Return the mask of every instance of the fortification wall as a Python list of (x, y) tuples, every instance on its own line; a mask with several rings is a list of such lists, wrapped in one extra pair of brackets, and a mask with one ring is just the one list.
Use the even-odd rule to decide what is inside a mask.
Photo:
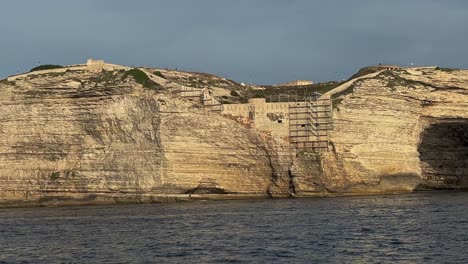
[(289, 103), (268, 103), (261, 105), (255, 105), (254, 112), (255, 110), (254, 120), (255, 128), (261, 131), (268, 132), (273, 136), (288, 141), (289, 133)]
[(103, 69), (105, 65), (105, 64), (104, 60), (100, 60), (88, 59), (87, 62), (87, 70), (92, 71), (99, 71)]
[(257, 98), (253, 99), (250, 99), (248, 104), (225, 104), (223, 108), (222, 114), (241, 118), (249, 120), (253, 127), (260, 131), (268, 133), (277, 138), (280, 138), (287, 141), (289, 134), (289, 103), (266, 103), (264, 98)]
[(312, 85), (313, 83), (313, 81), (307, 80), (296, 80), (294, 81), (287, 82), (285, 83), (279, 84), (276, 86), (295, 86)]
[(203, 103), (200, 90), (179, 90), (178, 93), (178, 95), (186, 99), (187, 100), (198, 103)]
[(248, 118), (249, 116), (249, 104), (224, 104), (222, 114), (225, 115), (230, 115), (236, 117), (243, 117)]
[(89, 59), (87, 60), (86, 69), (89, 71), (97, 71), (106, 70), (108, 71), (120, 69), (127, 70), (131, 69), (131, 67), (124, 66), (120, 65), (107, 63), (103, 60), (99, 60)]
[(205, 89), (202, 90), (202, 99), (204, 108), (208, 111), (215, 111), (220, 112), (222, 111), (223, 105), (218, 101), (210, 94), (209, 90), (205, 88)]

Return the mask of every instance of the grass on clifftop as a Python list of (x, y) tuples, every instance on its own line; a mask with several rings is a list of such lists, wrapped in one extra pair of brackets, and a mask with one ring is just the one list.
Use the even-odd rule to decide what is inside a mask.
[(386, 80), (387, 84), (385, 85), (393, 90), (394, 90), (398, 87), (410, 87), (417, 86), (418, 84), (419, 83), (413, 80), (402, 78), (401, 76), (397, 74), (393, 71), (385, 70), (376, 77)]
[(278, 101), (287, 102), (289, 97), (289, 101), (294, 101), (297, 94), (298, 100), (303, 100), (304, 96), (308, 95), (314, 92), (317, 92), (323, 94), (339, 86), (343, 82), (327, 82), (325, 83), (320, 83), (311, 85), (295, 86), (263, 86), (267, 89), (261, 90), (250, 90), (248, 94), (248, 98), (265, 98), (269, 100), (271, 96), (272, 101)]
[(142, 85), (143, 85), (143, 87), (155, 90), (162, 88), (160, 85), (152, 81), (147, 75), (147, 74), (142, 71), (138, 69), (132, 69), (125, 72), (124, 77), (125, 78), (129, 76), (130, 76), (138, 83)]
[(375, 73), (382, 70), (383, 69), (375, 66), (367, 66), (367, 67), (360, 68), (358, 72), (351, 76), (348, 80), (350, 80), (364, 76), (370, 74)]
[(45, 70), (55, 69), (64, 68), (64, 67), (60, 65), (56, 65), (48, 64), (46, 65), (42, 65), (35, 67), (30, 70), (30, 72)]
[(155, 71), (154, 74), (155, 75), (164, 79), (166, 79), (166, 77), (159, 71)]
[(458, 69), (450, 68), (436, 67), (435, 70), (438, 70), (449, 73), (451, 72), (458, 71)]

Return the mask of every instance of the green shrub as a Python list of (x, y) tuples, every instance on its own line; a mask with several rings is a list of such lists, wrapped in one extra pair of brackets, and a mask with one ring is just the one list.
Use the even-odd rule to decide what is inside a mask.
[(147, 88), (156, 90), (161, 88), (162, 87), (158, 84), (152, 81), (147, 75), (147, 74), (142, 71), (138, 69), (132, 69), (125, 72), (124, 78), (126, 78), (129, 76), (130, 76), (138, 83), (142, 85)]
[(43, 70), (55, 69), (64, 68), (64, 67), (60, 65), (56, 65), (48, 64), (46, 65), (41, 65), (33, 68), (29, 71), (31, 72)]
[(153, 74), (164, 79), (166, 79), (166, 77), (159, 71), (157, 71)]
[(444, 72), (448, 72), (448, 73), (452, 72), (457, 71), (457, 69), (449, 68), (437, 67), (434, 69), (439, 70)]
[(381, 69), (377, 67), (371, 66), (367, 66), (369, 67), (364, 67), (362, 68), (350, 78), (347, 80), (350, 80), (366, 75), (380, 71)]
[(54, 172), (50, 175), (49, 179), (50, 177), (50, 180), (54, 180), (54, 181), (59, 179), (60, 177), (60, 172)]
[(130, 76), (134, 78), (135, 81), (141, 84), (142, 84), (150, 80), (150, 78), (142, 71), (138, 69), (130, 69), (132, 70), (128, 70), (125, 74), (125, 78), (126, 77)]

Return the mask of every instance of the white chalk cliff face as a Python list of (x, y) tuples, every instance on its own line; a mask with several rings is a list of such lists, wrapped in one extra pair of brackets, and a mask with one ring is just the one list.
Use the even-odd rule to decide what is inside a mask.
[(334, 128), (330, 136), (330, 151), (319, 154), (291, 151), (277, 140), (216, 113), (205, 113), (197, 104), (175, 97), (169, 88), (175, 85), (162, 78), (157, 78), (162, 86), (154, 90), (143, 87), (125, 74), (125, 70), (94, 72), (83, 70), (30, 76), (10, 82), (0, 80), (0, 203), (28, 202), (32, 204), (51, 203), (92, 203), (130, 201), (143, 202), (191, 199), (199, 197), (283, 197), (294, 193), (298, 195), (321, 195), (333, 193), (364, 193), (411, 190), (415, 188), (457, 188), (467, 187), (468, 72), (430, 69), (414, 69), (382, 73), (374, 77), (362, 78), (348, 89), (335, 94)]
[[(434, 188), (468, 188), (468, 71), (427, 68), (392, 71), (385, 71), (374, 77), (361, 79), (348, 89), (332, 96), (336, 104), (334, 112), (334, 129), (330, 134), (331, 151), (324, 153), (319, 157), (322, 165), (321, 172), (312, 176), (304, 172), (304, 168), (312, 163), (302, 161), (297, 163), (298, 176), (298, 190), (304, 194), (316, 192), (325, 189), (329, 191), (369, 192), (392, 191)], [(305, 179), (313, 179), (313, 184)]]

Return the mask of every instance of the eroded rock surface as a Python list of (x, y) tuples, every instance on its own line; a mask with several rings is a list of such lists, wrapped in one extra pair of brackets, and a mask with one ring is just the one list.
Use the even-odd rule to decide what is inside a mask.
[[(29, 202), (33, 204), (48, 203), (90, 203), (128, 201), (163, 201), (201, 197), (274, 197), (406, 191), (422, 188), (467, 188), (467, 173), (468, 71), (455, 71), (444, 69), (425, 68), (384, 71), (349, 82), (336, 93), (330, 93), (335, 104), (329, 151), (318, 154), (290, 149), (284, 138), (275, 138), (274, 134), (261, 132), (232, 117), (206, 112), (196, 103), (177, 98), (172, 91), (182, 84), (172, 83), (176, 78), (167, 71), (155, 73), (149, 77), (160, 85), (151, 89), (145, 88), (126, 75), (124, 70), (94, 72), (84, 71), (71, 71), (30, 76), (13, 82), (0, 81), (0, 203)], [(269, 115), (267, 119), (277, 122), (278, 116)], [(215, 87), (215, 91), (225, 88)]]
[[(467, 164), (468, 140), (466, 129), (468, 122), (468, 71), (428, 68), (413, 69), (381, 72), (376, 77), (364, 78), (351, 85), (333, 100), (336, 102), (334, 113), (334, 130), (330, 133), (331, 151), (321, 154), (320, 161), (323, 165), (321, 174), (304, 172), (312, 169), (309, 162), (297, 161), (298, 181), (304, 193), (321, 191), (323, 185), (333, 192), (371, 192), (413, 190), (419, 185), (431, 188), (467, 188), (468, 168)], [(322, 179), (318, 184), (305, 184), (305, 179)]]
[(218, 193), (254, 196), (289, 195), (287, 173), (282, 175), (282, 165), (277, 162), (275, 149), (264, 139), (254, 132), (218, 115), (206, 113), (189, 102), (175, 98), (164, 90), (154, 91), (144, 88), (120, 71), (97, 73), (81, 71), (47, 75), (0, 84), (0, 202), (22, 201), (77, 200), (96, 202), (135, 200), (159, 200), (168, 195), (186, 197), (198, 193)]

